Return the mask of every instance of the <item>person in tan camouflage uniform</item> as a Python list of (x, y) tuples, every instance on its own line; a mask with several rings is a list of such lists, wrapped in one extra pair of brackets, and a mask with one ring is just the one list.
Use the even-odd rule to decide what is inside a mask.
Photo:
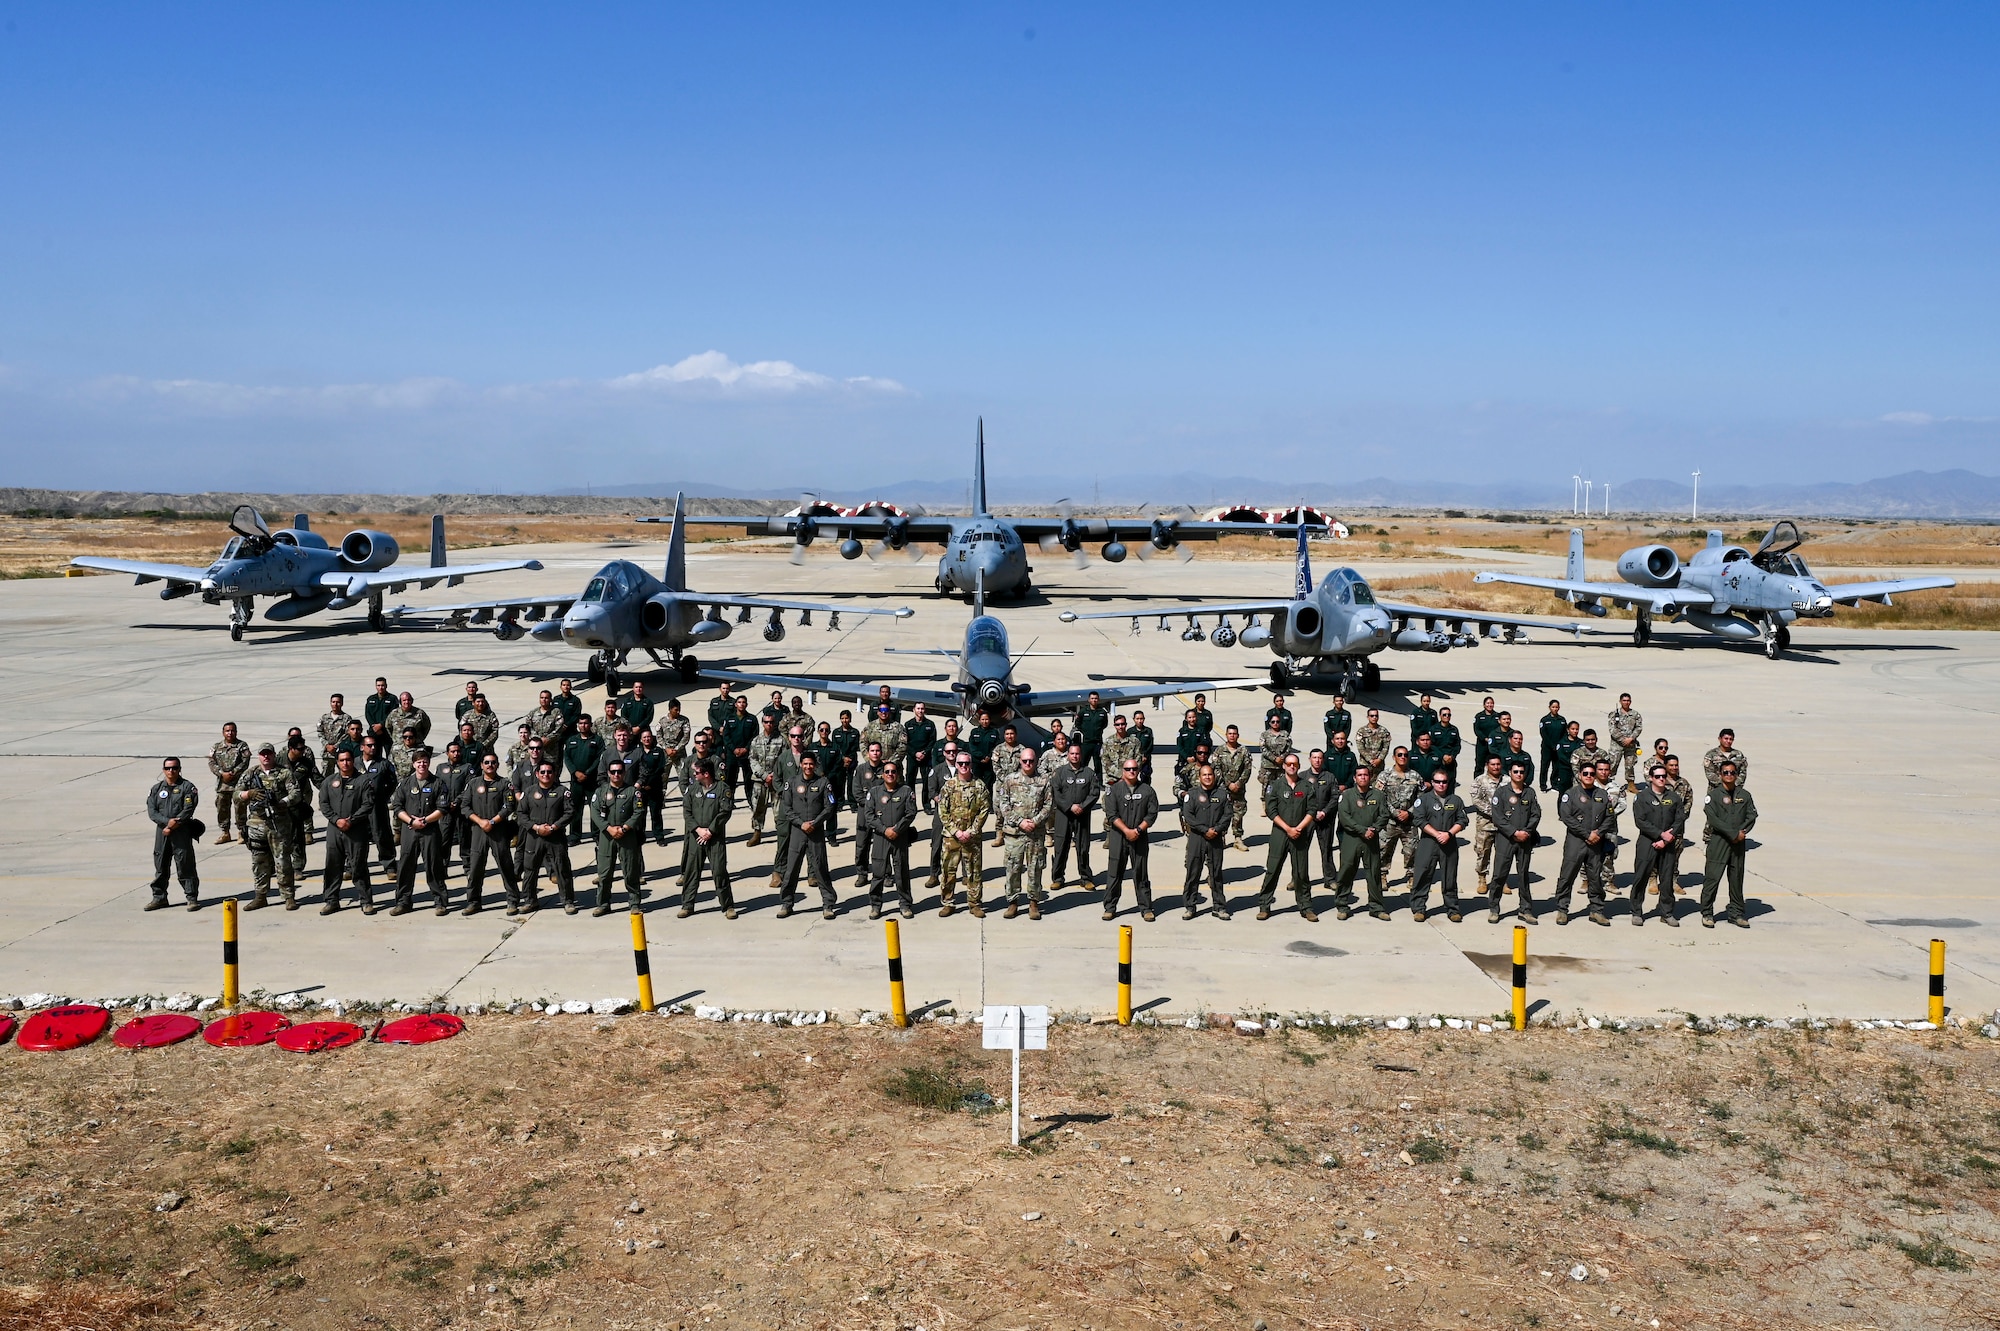
[(1593, 729), (1587, 729), (1582, 732), (1582, 744), (1571, 756), (1570, 761), (1573, 774), (1580, 774), (1585, 765), (1594, 767), (1599, 759), (1609, 759), (1612, 753), (1598, 743), (1598, 733)]
[(877, 707), (861, 734), (861, 746), (864, 753), (870, 743), (880, 743), (883, 763), (902, 767), (908, 739), (901, 723), (893, 719), (893, 708), (885, 704)]
[(355, 718), (344, 711), (344, 695), (334, 692), (329, 699), (329, 711), (322, 716), (317, 724), (316, 731), (322, 751), (322, 759), (329, 772), (335, 764), (334, 748), (347, 737), (348, 723)]
[(1366, 712), (1367, 723), (1354, 736), (1352, 741), (1359, 761), (1370, 766), (1379, 778), (1389, 759), (1393, 744), (1393, 737), (1390, 731), (1380, 724), (1379, 710), (1372, 708)]
[(751, 743), (749, 755), (751, 784), (751, 834), (746, 845), (754, 847), (762, 842), (764, 821), (774, 807), (786, 775), (780, 770), (789, 742), (777, 732), (776, 718), (767, 711), (762, 717), (762, 733)]
[(392, 748), (404, 748), (406, 732), (415, 732), (415, 743), (420, 745), (426, 742), (432, 723), (426, 711), (415, 704), (412, 694), (405, 690), (398, 697), (398, 706), (389, 712), (384, 723)]
[(942, 881), (940, 917), (947, 917), (954, 912), (954, 899), (960, 877), (964, 878), (968, 905), (975, 918), (982, 918), (983, 828), (991, 809), (986, 785), (975, 776), (972, 755), (961, 751), (955, 758), (956, 774), (942, 785), (936, 804), (942, 847), (938, 875)]
[(1728, 727), (1719, 732), (1717, 745), (1706, 752), (1703, 759), (1703, 769), (1708, 787), (1713, 788), (1721, 786), (1720, 766), (1725, 762), (1734, 763), (1736, 770), (1737, 789), (1747, 789), (1748, 758), (1742, 751), (1735, 747), (1735, 732)]
[(1397, 745), (1392, 754), (1393, 764), (1377, 784), (1382, 793), (1389, 817), (1379, 837), (1382, 872), (1385, 882), (1392, 875), (1393, 853), (1400, 843), (1402, 849), (1403, 873), (1407, 878), (1412, 874), (1417, 837), (1415, 824), (1410, 813), (1410, 805), (1424, 783), (1423, 778), (1409, 766), (1407, 747)]
[(1500, 755), (1494, 754), (1487, 758), (1484, 768), (1471, 784), (1467, 803), (1472, 815), (1474, 830), (1473, 847), (1479, 891), (1486, 892), (1493, 853), (1495, 830), (1492, 817), (1493, 799), (1501, 787), (1509, 784), (1502, 770)]
[(1142, 771), (1147, 757), (1141, 752), (1142, 740), (1129, 731), (1127, 717), (1119, 713), (1113, 720), (1114, 733), (1103, 741), (1100, 757), (1103, 770), (1112, 775), (1113, 781), (1121, 771), (1127, 759), (1140, 762)]
[(1637, 791), (1635, 779), (1638, 767), (1643, 757), (1640, 746), (1643, 729), (1643, 717), (1632, 706), (1632, 696), (1628, 693), (1620, 693), (1617, 708), (1608, 714), (1608, 729), (1614, 756), (1622, 756), (1625, 788), (1628, 793)]
[(1238, 850), (1247, 849), (1243, 840), (1243, 822), (1247, 807), (1247, 796), (1252, 774), (1252, 757), (1248, 748), (1241, 744), (1239, 728), (1232, 724), (1225, 728), (1223, 745), (1211, 751), (1209, 765), (1215, 773), (1218, 786), (1225, 794), (1231, 805), (1231, 845)]
[(211, 774), (216, 778), (215, 809), (219, 832), (215, 840), (217, 844), (231, 842), (232, 817), (247, 839), (247, 824), (242, 806), (236, 798), (238, 783), (250, 767), (252, 754), (249, 746), (238, 739), (236, 723), (230, 722), (222, 726), (222, 739), (212, 747), (208, 763)]
[(233, 796), (244, 822), (244, 839), (249, 849), (255, 894), (245, 909), (260, 909), (267, 905), (274, 867), (286, 910), (297, 910), (291, 843), (294, 812), (298, 797), (297, 779), (289, 767), (278, 762), (275, 745), (266, 742), (258, 748), (258, 765), (237, 781)]
[(1270, 793), (1272, 785), (1284, 775), (1284, 759), (1296, 753), (1290, 732), (1274, 725), (1267, 728), (1260, 737), (1257, 771), (1257, 780), (1262, 798), (1262, 808), (1266, 817), (1270, 817)]
[(1040, 919), (1047, 840), (1046, 834), (1052, 811), (1050, 781), (1038, 773), (1036, 751), (1023, 747), (1016, 758), (1017, 769), (995, 782), (993, 802), (997, 822), (1002, 831), (1006, 871), (1007, 919), (1017, 916), (1023, 892), (1023, 874), (1030, 878), (1026, 890), (1030, 919)]

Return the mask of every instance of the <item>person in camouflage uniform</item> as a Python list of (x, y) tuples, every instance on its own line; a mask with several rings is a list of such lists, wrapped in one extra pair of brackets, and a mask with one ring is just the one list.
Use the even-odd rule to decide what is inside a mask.
[(559, 744), (567, 728), (567, 720), (561, 711), (554, 706), (553, 694), (547, 689), (539, 691), (537, 707), (530, 712), (524, 724), (530, 735), (543, 740), (545, 749), (554, 744)]
[(1046, 833), (1052, 810), (1051, 783), (1037, 772), (1037, 754), (1030, 748), (1021, 748), (1016, 756), (1016, 770), (997, 780), (993, 793), (993, 808), (1002, 834), (1006, 871), (1007, 919), (1018, 915), (1025, 874), (1029, 880), (1026, 890), (1030, 918), (1040, 920), (1047, 845)]
[[(682, 764), (691, 745), (692, 731), (690, 722), (683, 716), (678, 698), (670, 698), (666, 704), (667, 712), (665, 717), (656, 719), (653, 727), (656, 739), (664, 757), (666, 780), (677, 783)], [(666, 787), (663, 783), (662, 794), (664, 799)]]
[(1145, 759), (1140, 750), (1140, 741), (1130, 732), (1127, 717), (1120, 713), (1113, 718), (1113, 733), (1103, 741), (1100, 753), (1100, 770), (1107, 790), (1119, 782), (1125, 761), (1130, 760), (1139, 762), (1143, 773)]
[(1257, 778), (1262, 798), (1262, 810), (1269, 817), (1272, 785), (1283, 776), (1285, 758), (1296, 753), (1289, 730), (1266, 728), (1260, 739)]
[(1735, 746), (1735, 732), (1728, 727), (1719, 732), (1717, 745), (1706, 752), (1703, 759), (1703, 771), (1707, 784), (1711, 789), (1722, 784), (1720, 770), (1724, 762), (1734, 763), (1736, 770), (1736, 784), (1739, 789), (1747, 789), (1748, 761), (1747, 756)]
[(316, 732), (320, 746), (320, 756), (330, 770), (334, 766), (334, 749), (347, 737), (348, 722), (355, 719), (344, 711), (344, 698), (342, 694), (335, 693), (329, 696), (329, 710), (317, 721)]
[[(684, 847), (681, 905), (676, 917), (683, 918), (693, 915), (702, 871), (706, 866), (714, 884), (717, 903), (723, 910), (726, 920), (738, 918), (727, 861), (728, 821), (734, 808), (731, 792), (717, 783), (714, 761), (708, 760), (695, 765), (696, 786), (687, 796), (693, 830)], [(766, 729), (770, 728), (769, 718), (765, 718)]]
[(1065, 733), (1063, 722), (1060, 718), (1053, 718), (1049, 726), (1050, 741), (1042, 751), (1038, 763), (1038, 775), (1046, 778), (1052, 775), (1056, 767), (1066, 763), (1069, 740)]
[[(1022, 750), (1017, 724), (1008, 721), (1002, 728), (1000, 741), (993, 749), (989, 757), (990, 766), (995, 784), (1000, 780), (1016, 773), (1019, 769), (1018, 755)], [(1004, 847), (1004, 827), (996, 820), (995, 833), (992, 844), (997, 850)]]
[[(384, 720), (384, 727), (391, 740), (392, 747), (403, 747), (412, 743), (420, 745), (426, 741), (433, 724), (426, 711), (415, 704), (412, 694), (406, 691), (399, 695), (397, 707), (391, 710)], [(407, 736), (414, 731), (414, 740)]]
[(943, 784), (937, 803), (937, 818), (943, 841), (938, 873), (942, 881), (940, 917), (947, 917), (954, 912), (954, 899), (959, 881), (963, 878), (969, 907), (975, 918), (983, 918), (982, 883), (983, 826), (991, 808), (987, 787), (976, 776), (975, 758), (963, 749), (955, 758), (956, 774)]
[(295, 795), (292, 807), (292, 832), (289, 850), (295, 879), (303, 877), (306, 871), (306, 852), (312, 836), (315, 796), (323, 781), (312, 751), (296, 728), (288, 738), (287, 749), (281, 760), (293, 774)]
[(778, 918), (788, 918), (799, 895), (797, 885), (802, 866), (821, 894), (823, 918), (832, 919), (838, 908), (827, 862), (826, 842), (833, 804), (828, 778), (818, 775), (818, 757), (808, 750), (799, 758), (800, 773), (787, 784), (782, 797), (787, 830), (785, 867), (780, 889)]
[(1479, 892), (1486, 892), (1493, 853), (1495, 830), (1492, 815), (1494, 795), (1507, 783), (1498, 754), (1488, 757), (1484, 770), (1475, 778), (1470, 786), (1468, 804), (1474, 827), (1473, 847)]
[(930, 835), (931, 865), (925, 888), (938, 888), (943, 851), (943, 821), (937, 810), (937, 803), (945, 784), (956, 777), (956, 759), (961, 751), (955, 739), (947, 739), (938, 746), (938, 755), (926, 780), (924, 799), (926, 809), (932, 816)]
[(1360, 762), (1372, 768), (1376, 776), (1381, 774), (1390, 756), (1393, 744), (1393, 737), (1390, 731), (1380, 724), (1379, 710), (1371, 708), (1366, 712), (1367, 724), (1353, 736), (1353, 746)]
[(614, 872), (623, 874), (628, 910), (640, 911), (643, 904), (643, 876), (644, 812), (637, 790), (626, 783), (626, 763), (615, 758), (606, 767), (607, 783), (598, 788), (591, 802), (597, 849), (597, 902), (592, 914), (599, 917), (609, 913)]
[(1243, 840), (1243, 822), (1247, 807), (1252, 771), (1252, 753), (1241, 741), (1238, 727), (1232, 724), (1224, 729), (1224, 744), (1210, 753), (1209, 765), (1215, 770), (1218, 786), (1231, 806), (1230, 840), (1233, 848), (1239, 850), (1247, 849)]
[(1413, 871), (1416, 838), (1414, 824), (1409, 812), (1409, 806), (1423, 784), (1423, 778), (1410, 767), (1407, 749), (1398, 745), (1393, 752), (1393, 766), (1376, 783), (1388, 812), (1388, 819), (1380, 838), (1382, 875), (1386, 881), (1393, 873), (1393, 859), (1396, 848), (1401, 845), (1404, 876), (1410, 875)]
[(883, 762), (901, 767), (904, 762), (907, 739), (903, 725), (894, 719), (894, 708), (886, 703), (877, 707), (862, 731), (861, 742), (864, 753), (870, 743), (880, 744)]
[(1632, 706), (1632, 699), (1630, 693), (1620, 693), (1617, 708), (1608, 713), (1608, 730), (1614, 755), (1622, 757), (1624, 769), (1624, 785), (1628, 792), (1636, 791), (1635, 774), (1643, 755), (1640, 747), (1643, 730), (1643, 717)]
[(787, 748), (787, 740), (777, 731), (777, 718), (767, 710), (760, 718), (762, 725), (758, 738), (751, 743), (749, 757), (752, 795), (749, 847), (758, 846), (762, 841), (764, 824), (775, 804), (781, 785), (780, 765)]
[(231, 836), (232, 818), (239, 829), (246, 829), (244, 806), (236, 798), (237, 784), (250, 768), (252, 759), (251, 747), (238, 739), (236, 723), (223, 724), (221, 741), (213, 746), (208, 763), (211, 774), (216, 779), (215, 800), (215, 814), (219, 827), (219, 835), (214, 839), (218, 845), (235, 839)]
[(1594, 768), (1599, 759), (1611, 759), (1610, 752), (1599, 745), (1597, 732), (1593, 729), (1587, 729), (1582, 732), (1582, 743), (1570, 756), (1570, 764), (1573, 776), (1581, 773), (1586, 764)]
[(249, 849), (255, 894), (244, 909), (260, 909), (268, 904), (274, 868), (286, 910), (297, 910), (295, 882), (291, 849), (292, 820), (297, 798), (297, 781), (290, 768), (278, 762), (274, 745), (266, 743), (259, 746), (256, 765), (237, 782), (234, 797), (243, 817), (244, 839)]
[(1678, 755), (1668, 754), (1663, 761), (1667, 774), (1667, 783), (1681, 796), (1681, 808), (1691, 813), (1696, 807), (1692, 785), (1681, 775)]

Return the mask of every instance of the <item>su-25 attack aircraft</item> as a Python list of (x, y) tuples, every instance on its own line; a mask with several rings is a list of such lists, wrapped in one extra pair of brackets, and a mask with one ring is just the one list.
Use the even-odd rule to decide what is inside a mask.
[(1627, 585), (1586, 582), (1582, 529), (1572, 528), (1565, 578), (1547, 579), (1502, 572), (1479, 571), (1475, 583), (1498, 582), (1549, 589), (1594, 617), (1606, 616), (1605, 601), (1635, 609), (1634, 642), (1642, 647), (1651, 641), (1654, 616), (1688, 624), (1733, 641), (1762, 640), (1767, 657), (1775, 660), (1790, 646), (1790, 625), (1800, 618), (1831, 618), (1834, 606), (1873, 600), (1888, 605), (1893, 594), (1956, 586), (1953, 578), (1933, 577), (1827, 586), (1814, 575), (1794, 552), (1805, 538), (1791, 519), (1775, 523), (1755, 552), (1726, 543), (1722, 531), (1709, 529), (1705, 546), (1684, 563), (1669, 546), (1638, 546), (1622, 554), (1616, 568)]
[[(1370, 657), (1384, 650), (1438, 652), (1477, 645), (1480, 634), (1511, 642), (1520, 640), (1522, 628), (1578, 628), (1537, 620), (1379, 601), (1361, 574), (1348, 567), (1337, 568), (1314, 587), (1307, 545), (1307, 527), (1298, 527), (1294, 585), (1291, 598), (1225, 604), (1191, 604), (1144, 611), (1144, 615), (1159, 614), (1159, 629), (1168, 631), (1170, 616), (1184, 615), (1188, 624), (1180, 636), (1187, 641), (1209, 640), (1218, 646), (1268, 647), (1280, 658), (1269, 667), (1272, 687), (1287, 688), (1300, 679), (1334, 678), (1343, 697), (1380, 688), (1381, 668)], [(1124, 610), (1082, 614), (1066, 610), (1058, 617), (1065, 622), (1130, 617), (1135, 634), (1143, 615)], [(1201, 615), (1216, 615), (1217, 625), (1205, 634), (1201, 626)], [(1232, 614), (1248, 617), (1241, 631), (1231, 624)], [(1259, 617), (1272, 617), (1267, 627)]]
[(265, 606), (266, 619), (283, 622), (367, 602), (369, 627), (385, 629), (384, 594), (401, 594), (412, 582), (426, 589), (441, 581), (456, 587), (466, 577), (512, 570), (543, 568), (535, 559), (448, 566), (443, 514), (433, 515), (429, 566), (394, 566), (400, 546), (388, 533), (363, 529), (351, 530), (335, 549), (310, 529), (308, 514), (296, 513), (291, 527), (272, 532), (253, 505), (238, 505), (229, 524), (234, 536), (208, 568), (91, 557), (74, 558), (73, 566), (135, 575), (135, 586), (164, 580), (161, 599), (170, 600), (198, 592), (205, 604), (231, 603), (231, 639), (241, 642), (258, 596), (281, 598)]
[[(751, 535), (792, 535), (792, 563), (803, 563), (806, 549), (821, 535), (837, 537), (842, 558), (853, 560), (865, 554), (873, 560), (893, 550), (915, 562), (924, 557), (915, 545), (933, 541), (945, 546), (933, 584), (941, 595), (961, 594), (970, 597), (982, 586), (985, 597), (1023, 597), (1031, 590), (1028, 542), (1033, 542), (1047, 555), (1066, 552), (1076, 568), (1088, 565), (1087, 544), (1104, 541), (1099, 553), (1107, 562), (1120, 563), (1131, 553), (1144, 560), (1169, 551), (1184, 562), (1193, 557), (1183, 542), (1215, 539), (1224, 534), (1285, 534), (1291, 524), (1225, 521), (1189, 521), (1168, 517), (1129, 519), (1078, 518), (1071, 515), (1065, 500), (1054, 518), (995, 517), (988, 510), (982, 417), (976, 431), (971, 517), (956, 518), (880, 513), (849, 516), (815, 514), (808, 495), (793, 514), (743, 517), (713, 516), (688, 519), (696, 523), (740, 527)], [(665, 518), (647, 517), (640, 522), (661, 522)]]
[(838, 629), (840, 613), (910, 617), (911, 609), (879, 609), (783, 599), (695, 591), (687, 586), (684, 498), (677, 495), (663, 576), (657, 579), (629, 560), (614, 560), (597, 571), (580, 594), (516, 597), (438, 607), (396, 608), (395, 616), (446, 614), (454, 626), (491, 624), (494, 634), (504, 642), (527, 638), (591, 651), (588, 676), (614, 693), (619, 687), (619, 671), (634, 650), (644, 651), (661, 667), (676, 670), (684, 681), (693, 682), (702, 668), (689, 649), (729, 638), (734, 626), (724, 615), (725, 606), (739, 609), (737, 624), (748, 624), (755, 610), (769, 611), (762, 633), (766, 642), (779, 642), (786, 636), (782, 611), (800, 612), (800, 626), (809, 626), (814, 611), (829, 614), (829, 629)]
[[(957, 715), (969, 720), (983, 710), (990, 713), (998, 726), (1012, 719), (1021, 722), (1037, 744), (1046, 738), (1026, 721), (1028, 717), (1071, 713), (1095, 692), (1105, 704), (1155, 700), (1184, 693), (1261, 687), (1262, 678), (1200, 681), (1168, 680), (1106, 684), (1063, 690), (1038, 690), (1013, 678), (1013, 665), (1024, 657), (1072, 655), (1068, 652), (1011, 652), (1005, 624), (986, 612), (983, 590), (975, 574), (972, 615), (959, 648), (885, 649), (890, 654), (943, 656), (953, 661), (956, 676), (945, 691), (886, 681), (893, 702), (903, 707), (922, 702), (938, 716)], [(709, 670), (702, 673), (706, 680), (806, 691), (873, 706), (879, 699), (880, 682), (806, 678)]]

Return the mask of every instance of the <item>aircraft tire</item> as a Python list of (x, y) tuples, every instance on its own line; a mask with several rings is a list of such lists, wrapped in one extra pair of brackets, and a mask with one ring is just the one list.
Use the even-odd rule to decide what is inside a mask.
[(604, 675), (604, 685), (607, 695), (615, 695), (619, 690), (621, 682), (617, 670), (607, 665)]
[(588, 678), (594, 683), (604, 682), (608, 673), (606, 660), (602, 653), (594, 653), (589, 659), (587, 667)]
[(232, 641), (240, 643), (243, 639), (244, 635), (244, 625), (240, 622), (232, 622), (230, 625), (230, 632)]
[(1361, 687), (1363, 691), (1372, 692), (1378, 691), (1382, 684), (1381, 670), (1379, 665), (1372, 661), (1364, 662), (1362, 673)]
[(1283, 690), (1290, 686), (1288, 671), (1282, 661), (1274, 661), (1271, 665), (1269, 671), (1272, 689)]
[(679, 676), (682, 682), (686, 684), (692, 684), (696, 682), (700, 667), (699, 660), (691, 656), (683, 656), (678, 664)]
[(1768, 659), (1775, 660), (1779, 659), (1783, 648), (1778, 636), (1774, 634), (1765, 641), (1765, 653)]
[(1782, 626), (1777, 630), (1776, 637), (1777, 646), (1780, 652), (1789, 650), (1791, 643), (1791, 634), (1788, 626)]

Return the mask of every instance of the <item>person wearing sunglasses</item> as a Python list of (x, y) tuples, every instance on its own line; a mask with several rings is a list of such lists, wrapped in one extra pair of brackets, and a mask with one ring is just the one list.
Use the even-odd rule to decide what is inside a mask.
[(1463, 798), (1451, 789), (1451, 774), (1441, 768), (1430, 773), (1428, 788), (1416, 794), (1409, 808), (1417, 840), (1412, 881), (1412, 918), (1421, 923), (1426, 917), (1432, 880), (1440, 881), (1444, 908), (1451, 923), (1461, 922), (1462, 915), (1458, 894), (1458, 840), (1471, 819)]
[(161, 780), (152, 787), (147, 798), (147, 813), (156, 828), (153, 853), (155, 873), (151, 883), (151, 898), (144, 910), (163, 909), (168, 903), (169, 869), (177, 876), (189, 910), (199, 910), (199, 880), (193, 844), (203, 830), (196, 817), (199, 807), (199, 793), (193, 783), (181, 777), (181, 761), (177, 756), (163, 759)]

